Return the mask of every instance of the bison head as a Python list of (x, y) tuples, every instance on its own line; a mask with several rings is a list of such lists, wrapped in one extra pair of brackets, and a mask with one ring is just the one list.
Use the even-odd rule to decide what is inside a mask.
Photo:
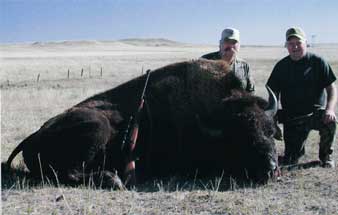
[(275, 96), (269, 88), (269, 103), (259, 97), (253, 96), (242, 92), (238, 93), (234, 93), (229, 97), (222, 100), (221, 105), (210, 115), (203, 118), (199, 119), (199, 127), (214, 143), (220, 152), (217, 156), (221, 166), (227, 167), (231, 174), (237, 177), (248, 179), (258, 182), (266, 182), (272, 174), (277, 168), (277, 155), (274, 140), (273, 138), (276, 132), (273, 117), (276, 113), (277, 109), (277, 101)]

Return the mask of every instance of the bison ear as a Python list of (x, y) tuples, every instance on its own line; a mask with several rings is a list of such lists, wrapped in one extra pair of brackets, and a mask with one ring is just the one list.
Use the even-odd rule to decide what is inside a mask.
[(274, 93), (268, 85), (266, 85), (267, 90), (269, 94), (268, 105), (268, 106), (265, 110), (265, 114), (270, 117), (274, 117), (275, 116), (277, 112), (278, 104), (277, 99)]

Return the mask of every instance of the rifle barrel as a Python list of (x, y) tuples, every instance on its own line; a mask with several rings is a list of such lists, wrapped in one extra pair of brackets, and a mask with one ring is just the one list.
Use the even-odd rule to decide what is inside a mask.
[(141, 102), (144, 97), (148, 83), (148, 82), (150, 75), (150, 70), (149, 68), (146, 72), (146, 80), (142, 93), (141, 98)]

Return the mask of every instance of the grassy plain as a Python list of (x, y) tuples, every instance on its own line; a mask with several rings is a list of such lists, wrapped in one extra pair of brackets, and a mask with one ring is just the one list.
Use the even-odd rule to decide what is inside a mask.
[[(126, 40), (124, 41), (82, 41), (45, 43), (0, 45), (1, 129), (1, 161), (6, 161), (10, 153), (18, 143), (41, 126), (46, 120), (88, 97), (96, 93), (102, 92), (139, 75), (147, 69), (154, 69), (171, 63), (198, 58), (202, 54), (217, 50), (217, 46), (209, 46), (182, 44), (164, 40)], [(125, 191), (114, 191), (98, 189), (85, 186), (76, 188), (60, 186), (52, 186), (47, 183), (30, 186), (28, 181), (22, 176), (8, 178), (2, 173), (1, 194), (2, 214), (338, 214), (338, 169), (311, 168), (284, 173), (280, 180), (270, 182), (266, 185), (258, 187), (240, 187), (234, 184), (233, 189), (227, 190), (222, 189), (219, 178), (212, 178), (208, 181), (181, 182), (176, 180), (154, 181), (148, 189)], [(250, 63), (257, 86), (257, 94), (263, 97), (267, 96), (264, 85), (275, 63), (287, 53), (284, 47), (243, 46), (239, 55)], [(338, 76), (338, 45), (320, 45), (309, 50), (326, 57)], [(318, 133), (312, 132), (306, 147), (306, 154), (302, 160), (304, 162), (318, 159)], [(23, 167), (21, 155), (13, 161), (15, 166)], [(283, 154), (283, 142), (277, 142), (279, 154)], [(334, 159), (338, 161), (337, 151)]]

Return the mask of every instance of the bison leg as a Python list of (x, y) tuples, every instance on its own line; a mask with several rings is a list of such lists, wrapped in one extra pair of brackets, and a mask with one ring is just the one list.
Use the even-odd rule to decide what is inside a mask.
[(74, 185), (82, 184), (90, 186), (93, 185), (97, 187), (105, 188), (109, 188), (121, 190), (125, 190), (126, 189), (124, 185), (119, 177), (115, 171), (115, 173), (108, 171), (96, 171), (98, 172), (88, 173), (75, 172), (67, 174), (67, 179), (64, 180), (69, 184), (76, 184)]

